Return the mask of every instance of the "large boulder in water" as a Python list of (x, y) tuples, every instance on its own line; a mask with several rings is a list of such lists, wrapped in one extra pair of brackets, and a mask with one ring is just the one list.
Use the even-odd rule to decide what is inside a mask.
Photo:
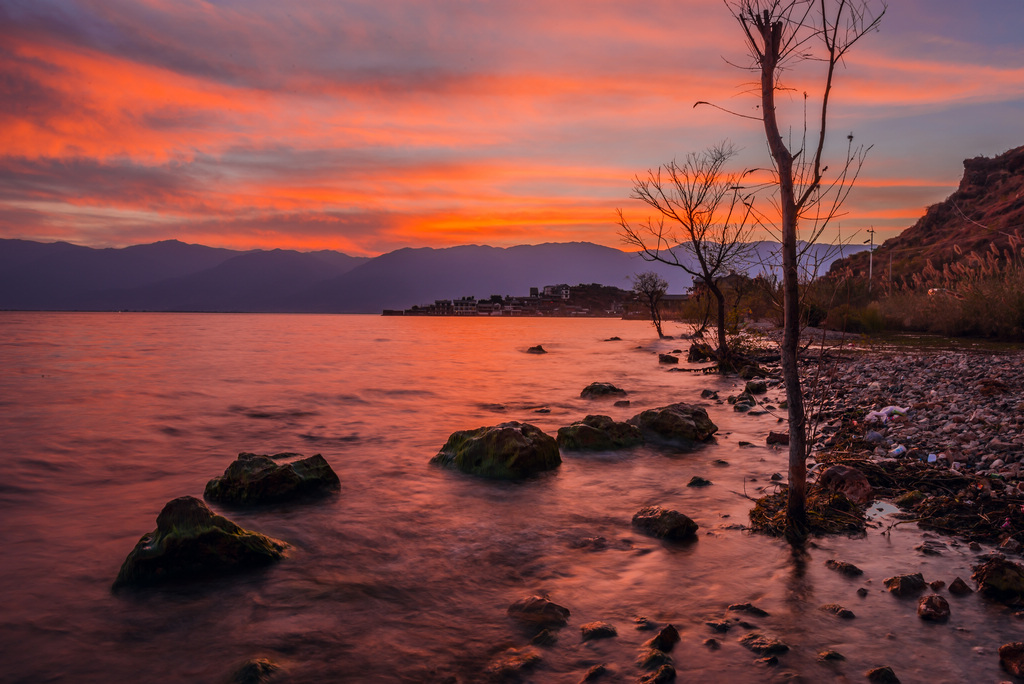
[(500, 479), (518, 479), (559, 467), (561, 460), (556, 440), (533, 425), (512, 421), (497, 425), (453, 433), (436, 456), (431, 459), (432, 463), (471, 474)]
[[(317, 454), (303, 459), (300, 454), (284, 453), (272, 456), (247, 453), (240, 453), (235, 461), (229, 465), (222, 476), (211, 479), (206, 485), (204, 496), (208, 501), (237, 505), (246, 505), (276, 503), (301, 498), (326, 495), (340, 489), (339, 478), (321, 454)], [(280, 462), (286, 459), (295, 459), (290, 461)]]
[(582, 421), (578, 421), (566, 427), (558, 428), (557, 441), (559, 447), (568, 450), (584, 450), (605, 451), (632, 447), (642, 443), (643, 439), (640, 429), (634, 425), (623, 422), (617, 422), (608, 416), (600, 415), (588, 415)]
[(126, 558), (113, 585), (115, 590), (121, 587), (151, 585), (170, 580), (184, 580), (233, 572), (266, 565), (282, 558), (287, 544), (264, 535), (246, 530), (229, 520), (212, 512), (203, 501), (191, 496), (183, 496), (168, 502), (157, 518), (157, 529), (143, 536)]
[(677, 403), (668, 406), (646, 410), (626, 421), (639, 427), (646, 440), (691, 449), (708, 440), (717, 432), (718, 428), (710, 419), (705, 409), (683, 403)]

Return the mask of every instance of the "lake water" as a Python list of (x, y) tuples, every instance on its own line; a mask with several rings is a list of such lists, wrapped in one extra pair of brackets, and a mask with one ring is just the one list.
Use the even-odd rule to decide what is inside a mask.
[[(818, 539), (805, 562), (794, 561), (785, 543), (744, 531), (751, 502), (774, 472), (785, 472), (786, 453), (762, 446), (775, 417), (735, 414), (727, 404), (705, 404), (721, 431), (715, 443), (690, 454), (643, 448), (593, 455), (565, 452), (558, 470), (522, 483), (492, 482), (437, 468), (427, 463), (453, 431), (513, 420), (530, 422), (550, 433), (592, 412), (625, 419), (644, 409), (679, 401), (698, 403), (704, 387), (735, 394), (740, 381), (668, 371), (655, 356), (681, 343), (657, 340), (649, 323), (604, 319), (394, 318), (363, 316), (0, 313), (0, 598), (0, 680), (7, 682), (220, 682), (247, 658), (266, 657), (285, 667), (285, 682), (481, 682), (485, 665), (504, 649), (527, 647), (530, 638), (505, 616), (509, 603), (537, 593), (571, 609), (570, 621), (552, 646), (536, 647), (543, 660), (525, 681), (578, 683), (591, 665), (604, 664), (613, 672), (605, 681), (637, 681), (640, 646), (653, 635), (633, 628), (636, 616), (677, 626), (683, 638), (672, 653), (681, 681), (769, 682), (797, 672), (805, 681), (862, 680), (865, 669), (890, 664), (903, 682), (999, 682), (998, 645), (1019, 638), (1021, 624), (1007, 609), (972, 597), (951, 598), (952, 619), (941, 626), (918, 619), (915, 600), (899, 600), (884, 592), (883, 577), (921, 570), (927, 580), (969, 578), (977, 554), (956, 544), (937, 557), (914, 552), (923, 535), (911, 523), (863, 537)], [(312, 503), (242, 511), (212, 507), (244, 526), (291, 543), (289, 557), (269, 569), (186, 586), (113, 594), (109, 588), (125, 557), (169, 499), (201, 492), (241, 451), (322, 453), (342, 478), (339, 496)], [(738, 642), (750, 627), (716, 635), (704, 622), (727, 617), (727, 605), (750, 601), (769, 612), (767, 618), (742, 617), (793, 647), (776, 666), (763, 665)], [(683, 511), (701, 525), (698, 542), (671, 546), (634, 532), (629, 521), (638, 508), (655, 504)], [(629, 408), (578, 397), (593, 380), (611, 382), (629, 391)], [(617, 626), (616, 638), (582, 642), (579, 626), (599, 619)], [(830, 557), (852, 562), (866, 573), (853, 581), (824, 567)], [(819, 607), (840, 603), (858, 616), (843, 621)], [(829, 647), (847, 656), (845, 662), (820, 663), (816, 653)], [(709, 488), (686, 487), (693, 474), (713, 480)], [(524, 353), (538, 343), (550, 352), (544, 356)], [(709, 636), (720, 639), (719, 651), (703, 645)], [(587, 539), (604, 538), (598, 551)]]

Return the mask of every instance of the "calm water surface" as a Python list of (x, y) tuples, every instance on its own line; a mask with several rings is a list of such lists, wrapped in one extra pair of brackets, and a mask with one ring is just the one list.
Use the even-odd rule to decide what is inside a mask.
[[(883, 592), (883, 577), (922, 570), (927, 580), (968, 578), (977, 555), (958, 545), (935, 557), (915, 552), (923, 536), (912, 524), (862, 537), (819, 540), (804, 563), (794, 561), (784, 544), (744, 531), (750, 500), (785, 464), (785, 453), (760, 446), (776, 418), (735, 414), (728, 405), (706, 404), (721, 431), (716, 443), (689, 455), (644, 448), (598, 455), (565, 454), (558, 471), (516, 485), (482, 480), (427, 465), (452, 431), (512, 420), (528, 421), (551, 433), (591, 412), (625, 419), (644, 409), (677, 401), (700, 403), (701, 389), (737, 392), (737, 381), (665, 370), (655, 355), (681, 343), (656, 340), (648, 323), (601, 319), (474, 319), (338, 316), (0, 313), (0, 549), (0, 680), (14, 682), (219, 682), (247, 658), (268, 657), (287, 668), (287, 681), (304, 682), (473, 682), (493, 656), (530, 639), (504, 616), (507, 605), (528, 594), (542, 593), (573, 611), (570, 621), (528, 681), (577, 683), (589, 666), (604, 663), (615, 672), (608, 681), (637, 681), (636, 657), (651, 634), (633, 629), (636, 615), (677, 625), (683, 638), (672, 653), (681, 681), (771, 681), (795, 672), (809, 681), (862, 681), (865, 669), (891, 664), (903, 682), (998, 682), (998, 645), (1020, 638), (1020, 623), (1006, 610), (973, 597), (950, 599), (954, 616), (946, 625), (925, 624), (915, 615), (916, 601), (900, 601)], [(114, 595), (109, 588), (124, 558), (167, 501), (183, 494), (201, 496), (206, 481), (222, 472), (240, 451), (322, 453), (342, 478), (341, 495), (322, 502), (250, 511), (216, 509), (244, 526), (290, 542), (290, 557), (268, 570), (194, 585)], [(749, 621), (793, 647), (775, 667), (761, 665), (738, 642), (744, 627), (716, 636), (704, 622), (724, 617), (729, 604), (749, 601), (771, 613)], [(675, 547), (634, 533), (629, 518), (651, 503), (676, 508), (700, 523), (699, 542)], [(612, 382), (629, 391), (630, 407), (579, 399), (580, 389), (594, 381)], [(581, 644), (578, 626), (599, 619), (616, 625), (619, 637)], [(866, 574), (852, 581), (824, 568), (830, 557), (856, 563)], [(819, 609), (826, 603), (840, 603), (858, 615), (845, 621)], [(816, 662), (819, 650), (838, 649), (848, 659), (835, 665)], [(711, 488), (685, 487), (693, 474), (713, 480)], [(723, 643), (717, 652), (702, 645), (712, 635)], [(601, 551), (583, 542), (598, 536), (607, 543)], [(548, 355), (524, 353), (542, 343)]]

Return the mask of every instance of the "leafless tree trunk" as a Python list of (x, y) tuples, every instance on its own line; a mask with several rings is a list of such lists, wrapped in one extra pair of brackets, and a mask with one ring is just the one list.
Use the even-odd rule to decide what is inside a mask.
[(679, 267), (707, 287), (717, 303), (719, 361), (728, 363), (731, 357), (726, 336), (726, 311), (724, 295), (717, 281), (732, 268), (743, 267), (751, 231), (751, 210), (740, 183), (747, 172), (729, 174), (723, 167), (736, 153), (726, 142), (699, 153), (690, 153), (681, 165), (674, 161), (648, 173), (646, 178), (636, 177), (631, 197), (642, 201), (656, 212), (657, 218), (635, 226), (627, 221), (622, 211), (618, 211), (622, 240), (637, 248), (642, 258)]
[(633, 281), (633, 291), (646, 302), (654, 325), (660, 339), (663, 336), (660, 308), (660, 300), (667, 290), (668, 283), (655, 272), (645, 272), (635, 275)]
[[(836, 214), (846, 197), (866, 154), (862, 147), (847, 155), (846, 162), (834, 181), (823, 183), (828, 166), (822, 167), (829, 102), (836, 67), (850, 48), (867, 33), (876, 29), (886, 9), (884, 3), (877, 14), (871, 14), (868, 0), (724, 0), (727, 6), (742, 27), (753, 62), (752, 70), (759, 73), (761, 116), (776, 175), (778, 217), (781, 233), (783, 286), (784, 333), (781, 354), (789, 416), (789, 483), (787, 509), (787, 535), (792, 542), (802, 542), (807, 532), (806, 497), (806, 459), (808, 455), (805, 407), (799, 378), (798, 359), (800, 336), (799, 266), (797, 249), (798, 229), (801, 219), (808, 219), (814, 226), (813, 241)], [(817, 60), (826, 65), (821, 94), (819, 128), (816, 143), (810, 150), (804, 145), (794, 153), (788, 147), (780, 130), (775, 99), (781, 71), (790, 63), (799, 60)]]

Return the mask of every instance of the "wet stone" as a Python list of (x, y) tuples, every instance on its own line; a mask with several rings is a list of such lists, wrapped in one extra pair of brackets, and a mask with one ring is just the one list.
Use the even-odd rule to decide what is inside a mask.
[(845, 656), (834, 650), (829, 649), (819, 652), (817, 656), (819, 661), (840, 661), (845, 660)]
[(866, 678), (873, 684), (900, 684), (900, 681), (890, 666), (872, 668), (865, 673)]
[(842, 619), (855, 619), (855, 614), (851, 611), (838, 604), (832, 604), (826, 604), (821, 606), (820, 609), (833, 614)]
[(708, 638), (703, 641), (703, 645), (711, 650), (720, 650), (721, 646), (720, 642), (714, 638)]
[(709, 486), (713, 484), (711, 481), (699, 476), (694, 475), (687, 484), (688, 487), (704, 487)]
[(949, 585), (949, 593), (955, 596), (964, 596), (973, 593), (973, 591), (962, 578), (958, 577)]
[(763, 655), (773, 655), (788, 652), (790, 647), (780, 640), (776, 638), (759, 633), (749, 633), (740, 639), (741, 644), (753, 652)]
[(698, 526), (693, 520), (681, 513), (657, 506), (650, 506), (642, 509), (633, 516), (632, 522), (633, 526), (650, 535), (655, 537), (672, 541), (683, 541), (695, 539)]
[(581, 626), (581, 634), (583, 641), (587, 641), (597, 639), (617, 637), (617, 630), (612, 624), (600, 621), (596, 621), (585, 624)]
[(765, 617), (770, 616), (768, 612), (748, 602), (749, 603), (741, 603), (733, 604), (728, 606), (729, 611), (741, 612), (758, 617)]
[(1003, 644), (999, 649), (1000, 664), (1004, 670), (1013, 676), (1019, 679), (1024, 679), (1024, 642), (1010, 642), (1012, 643)]
[(913, 595), (919, 593), (925, 589), (926, 584), (921, 573), (913, 573), (894, 576), (884, 580), (884, 584), (892, 594), (903, 597)]
[(604, 664), (599, 664), (591, 667), (587, 670), (581, 682), (585, 683), (598, 681), (607, 676), (611, 675), (612, 671)]
[(507, 611), (508, 616), (526, 625), (540, 627), (561, 627), (567, 624), (570, 613), (569, 609), (554, 603), (546, 598), (538, 596), (530, 596), (519, 600), (510, 605)]
[(942, 597), (936, 594), (932, 594), (920, 598), (917, 611), (919, 617), (923, 620), (935, 622), (945, 622), (950, 617), (950, 608), (948, 602)]
[(653, 649), (669, 653), (680, 640), (680, 636), (677, 630), (673, 625), (670, 624), (660, 630), (658, 634), (645, 645)]
[(854, 577), (862, 575), (863, 571), (856, 566), (850, 563), (833, 559), (825, 560), (826, 567), (849, 577)]
[(672, 664), (672, 658), (666, 653), (657, 649), (648, 649), (641, 653), (637, 661), (637, 665), (642, 669), (647, 670), (656, 670), (666, 664)]

